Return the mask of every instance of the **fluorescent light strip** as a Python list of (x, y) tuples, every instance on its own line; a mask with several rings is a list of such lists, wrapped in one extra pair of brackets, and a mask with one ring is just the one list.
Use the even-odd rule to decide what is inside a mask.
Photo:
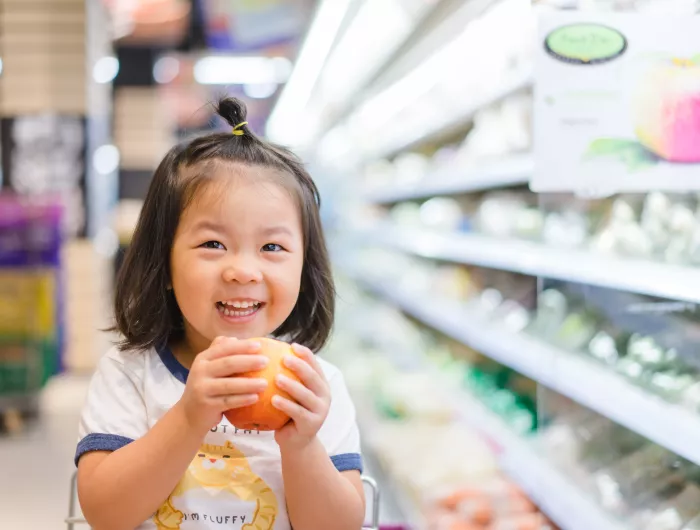
[(292, 68), (291, 62), (283, 57), (270, 58), (266, 57), (238, 57), (210, 56), (199, 59), (196, 63), (194, 69), (194, 77), (199, 84), (211, 85), (244, 84), (267, 84), (274, 83), (279, 84), (283, 83), (289, 78)]
[(398, 45), (410, 32), (414, 23), (414, 18), (398, 0), (365, 0), (330, 56), (320, 81), (323, 97), (332, 103), (341, 101), (362, 86), (381, 64), (385, 62)]
[(290, 78), (275, 107), (268, 122), (267, 133), (273, 140), (284, 143), (288, 143), (295, 140), (296, 133), (299, 128), (299, 120), (307, 104), (340, 27), (353, 0), (323, 0), (319, 7)]

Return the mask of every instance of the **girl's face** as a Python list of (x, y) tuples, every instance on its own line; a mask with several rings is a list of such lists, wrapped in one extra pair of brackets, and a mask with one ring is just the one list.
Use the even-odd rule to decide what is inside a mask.
[(300, 214), (291, 192), (273, 181), (270, 169), (238, 166), (234, 177), (228, 175), (203, 186), (182, 214), (174, 240), (171, 256), (172, 287), (184, 320), (186, 346), (195, 354), (207, 349), (216, 336), (229, 336), (242, 339), (266, 336), (279, 327), (291, 313), (299, 295), (303, 263), (304, 245)]

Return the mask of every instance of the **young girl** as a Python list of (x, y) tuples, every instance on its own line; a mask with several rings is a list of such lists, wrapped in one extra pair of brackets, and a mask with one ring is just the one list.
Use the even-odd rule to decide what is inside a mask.
[[(220, 100), (217, 111), (232, 126), (231, 132), (211, 134), (172, 149), (157, 168), (116, 286), (116, 329), (124, 340), (101, 360), (92, 381), (81, 421), (77, 455), (79, 499), (87, 520), (95, 530), (128, 529), (360, 530), (365, 514), (359, 439), (354, 409), (339, 370), (312, 354), (325, 344), (333, 324), (334, 289), (320, 220), (318, 190), (300, 162), (290, 152), (261, 140), (246, 127), (244, 106), (235, 99)], [(293, 401), (276, 396), (272, 405), (290, 416), (291, 422), (276, 432), (240, 431), (221, 416), (224, 411), (253, 404), (267, 381), (239, 376), (266, 365), (255, 337), (275, 337), (293, 343), (295, 354), (284, 360), (302, 383), (281, 376), (273, 383), (293, 397)]]

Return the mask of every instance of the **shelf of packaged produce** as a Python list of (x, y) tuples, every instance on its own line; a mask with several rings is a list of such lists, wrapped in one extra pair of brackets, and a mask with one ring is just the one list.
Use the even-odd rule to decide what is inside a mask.
[(459, 397), (462, 420), (479, 432), (495, 446), (499, 447), (499, 463), (503, 472), (510, 477), (551, 520), (563, 530), (626, 530), (625, 526), (606, 513), (549, 461), (537, 451), (532, 442), (517, 435), (496, 415), (475, 399), (465, 392)]
[(377, 229), (359, 236), (365, 241), (391, 247), (421, 257), (515, 272), (523, 274), (593, 285), (676, 300), (700, 302), (700, 268), (696, 268), (606, 255), (578, 249), (557, 248), (534, 242), (510, 239), (505, 240), (472, 233), (449, 233), (418, 229), (403, 229), (385, 223)]
[(468, 311), (455, 302), (402, 292), (398, 287), (361, 274), (352, 276), (365, 288), (393, 304), (426, 325), (521, 373), (526, 376), (635, 432), (693, 462), (700, 465), (700, 416), (690, 410), (666, 401), (634, 385), (608, 368), (582, 356), (556, 348), (526, 334), (513, 332), (489, 321), (473, 311)]
[(367, 201), (379, 204), (390, 204), (403, 201), (421, 199), (439, 196), (455, 195), (486, 190), (527, 184), (533, 172), (534, 164), (531, 154), (510, 157), (500, 162), (489, 164), (477, 169), (460, 170), (456, 168), (445, 169), (427, 177), (421, 182), (414, 185), (392, 186), (384, 190), (376, 191), (367, 196)]
[[(487, 440), (497, 451), (498, 460), (502, 471), (528, 495), (535, 504), (563, 530), (626, 530), (623, 526), (607, 514), (573, 484), (545, 458), (538, 453), (532, 442), (517, 435), (496, 415), (466, 392), (460, 392), (455, 400), (456, 407), (460, 414), (458, 420), (463, 421)], [(425, 520), (400, 484), (393, 482), (387, 470), (382, 470), (383, 480), (397, 501), (409, 527), (413, 530), (422, 530), (426, 528)], [(376, 431), (379, 420), (376, 413), (366, 402), (366, 397), (352, 395), (358, 409), (358, 421), (373, 459), (382, 459), (372, 448), (371, 433)]]

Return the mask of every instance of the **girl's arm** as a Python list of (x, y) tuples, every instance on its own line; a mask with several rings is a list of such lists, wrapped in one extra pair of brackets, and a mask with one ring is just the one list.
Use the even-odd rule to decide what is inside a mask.
[(184, 474), (200, 445), (205, 434), (191, 429), (183, 405), (179, 403), (162, 417), (146, 435), (114, 452), (93, 452), (85, 454), (80, 460), (78, 468), (78, 491), (82, 510), (88, 522), (97, 530), (132, 530), (153, 515), (173, 490)]
[(364, 492), (359, 471), (351, 471), (339, 472), (333, 464), (321, 442), (316, 439), (303, 449), (282, 451), (282, 465), (288, 512), (294, 530), (360, 530), (364, 521), (365, 509)]
[[(161, 507), (182, 477), (211, 427), (220, 421), (223, 411), (253, 404), (267, 384), (265, 380), (231, 376), (237, 374), (260, 370), (268, 361), (264, 356), (252, 355), (260, 349), (259, 343), (218, 337), (208, 349), (198, 355), (192, 365), (182, 398), (144, 435), (113, 452), (97, 451), (84, 453), (78, 462), (78, 489), (80, 504), (88, 522), (97, 530), (132, 530), (153, 515)], [(171, 513), (170, 519), (181, 517), (180, 513)], [(91, 403), (93, 410), (100, 403)]]
[[(347, 471), (339, 471), (329, 454), (319, 433), (325, 425), (331, 409), (331, 389), (320, 364), (311, 351), (298, 345), (293, 345), (296, 355), (285, 358), (285, 363), (298, 376), (300, 383), (282, 375), (277, 377), (276, 384), (290, 395), (295, 401), (276, 396), (271, 400), (274, 406), (289, 415), (292, 420), (275, 434), (281, 452), (283, 477), (287, 508), (292, 527), (297, 530), (360, 530), (364, 521), (365, 511), (365, 498), (360, 473), (356, 468), (343, 466)], [(351, 422), (354, 426), (354, 413), (350, 414), (349, 396), (336, 384), (335, 398), (341, 400), (336, 405), (333, 421), (325, 428), (342, 432)], [(341, 456), (359, 460), (359, 454), (345, 454)]]

